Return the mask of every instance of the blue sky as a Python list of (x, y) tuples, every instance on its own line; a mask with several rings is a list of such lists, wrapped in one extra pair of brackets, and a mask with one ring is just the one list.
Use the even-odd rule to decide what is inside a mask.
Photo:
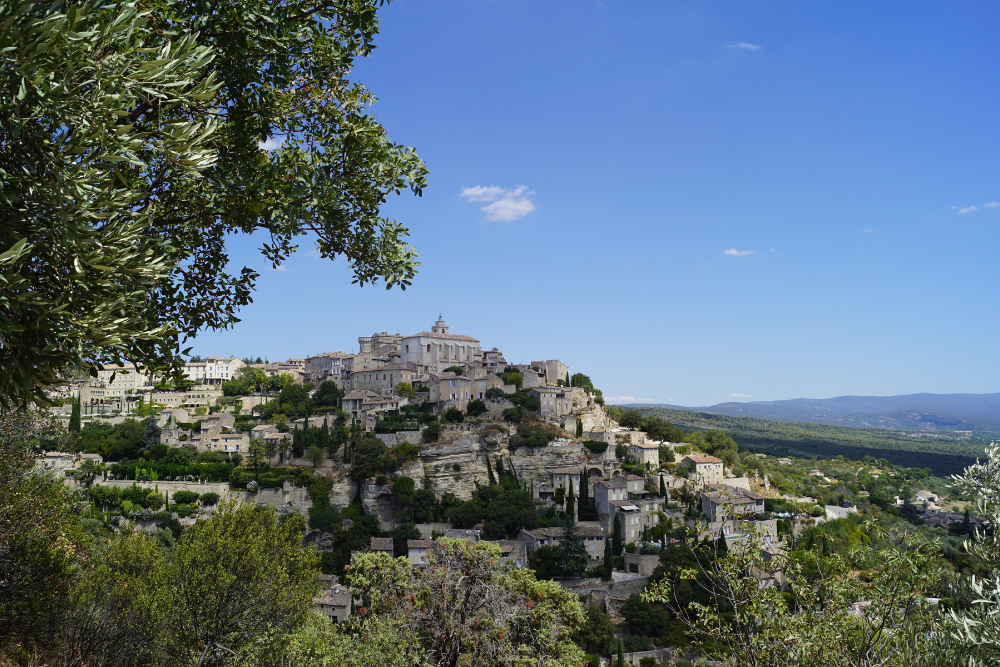
[[(308, 242), (282, 271), (263, 270), (257, 295), (234, 330), (201, 334), (194, 353), (282, 358), (357, 347), (357, 336), (384, 330), (406, 334), (428, 329), (440, 311), (453, 329), (500, 348), (510, 362), (555, 358), (590, 376), (607, 396), (685, 405), (839, 395), (1000, 391), (997, 345), (997, 249), (1000, 203), (1000, 41), (996, 37), (1000, 5), (986, 2), (570, 2), (398, 0), (382, 11), (382, 30), (375, 53), (355, 73), (380, 99), (373, 109), (396, 142), (414, 146), (431, 170), (425, 196), (392, 199), (383, 211), (409, 227), (423, 267), (408, 291), (352, 287), (346, 266), (308, 256)], [(263, 269), (256, 238), (232, 241), (233, 261)]]

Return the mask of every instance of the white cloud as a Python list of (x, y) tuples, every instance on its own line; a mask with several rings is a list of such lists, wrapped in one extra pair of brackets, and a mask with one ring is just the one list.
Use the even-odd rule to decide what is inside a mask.
[(962, 214), (966, 214), (977, 211), (979, 206), (973, 205), (968, 207), (962, 208), (957, 211), (957, 214), (961, 215)]
[(770, 251), (772, 253), (776, 253), (778, 252), (773, 246)]
[(535, 206), (529, 196), (535, 193), (522, 185), (510, 190), (497, 186), (482, 186), (478, 185), (473, 187), (464, 187), (460, 192), (460, 196), (472, 201), (491, 202), (481, 208), (489, 220), (508, 222), (517, 220), (535, 210)]
[(726, 45), (729, 48), (733, 48), (753, 50), (759, 50), (762, 46), (745, 42), (741, 42), (737, 44)]
[(863, 229), (862, 232), (865, 233), (872, 233), (873, 230), (871, 229)]
[(282, 265), (276, 265), (278, 266), (268, 267), (268, 270), (278, 272), (288, 272), (289, 270), (286, 266)]
[(266, 141), (258, 143), (259, 149), (266, 151), (274, 150), (281, 147), (282, 143), (283, 137), (269, 137)]
[(989, 209), (1000, 207), (1000, 202), (994, 201), (992, 201), (985, 204), (984, 203), (984, 208)]
[(745, 400), (750, 399), (753, 397), (750, 395), (735, 393), (731, 393), (731, 394), (715, 396), (717, 398), (733, 400)]
[(738, 250), (734, 248), (724, 250), (722, 254), (726, 255), (739, 257), (757, 254), (757, 250)]
[(478, 186), (461, 188), (460, 197), (465, 197), (472, 201), (493, 201), (504, 195), (507, 191), (503, 188), (499, 186)]

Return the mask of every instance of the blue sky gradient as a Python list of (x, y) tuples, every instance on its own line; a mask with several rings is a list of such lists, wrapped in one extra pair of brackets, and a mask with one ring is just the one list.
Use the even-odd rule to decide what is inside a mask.
[[(999, 203), (1000, 41), (996, 37), (1000, 6), (994, 3), (610, 2), (451, 2), (399, 0), (383, 10), (379, 49), (355, 73), (381, 100), (373, 109), (395, 141), (416, 147), (431, 171), (425, 196), (392, 199), (383, 211), (409, 227), (423, 266), (408, 291), (352, 287), (347, 266), (309, 256), (309, 243), (280, 271), (263, 270), (256, 298), (234, 330), (201, 334), (194, 353), (282, 358), (357, 347), (356, 337), (384, 330), (407, 334), (429, 328), (440, 311), (455, 332), (473, 335), (514, 362), (555, 357), (591, 377), (607, 396), (688, 405), (807, 396), (998, 391), (997, 254)], [(256, 237), (232, 241), (233, 262), (264, 269)], [(497, 188), (475, 200), (460, 193), (476, 186)]]

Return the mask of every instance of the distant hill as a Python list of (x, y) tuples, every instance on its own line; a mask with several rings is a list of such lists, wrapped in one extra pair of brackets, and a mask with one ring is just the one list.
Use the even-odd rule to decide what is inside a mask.
[(793, 423), (748, 416), (735, 416), (683, 409), (649, 406), (628, 406), (636, 409), (645, 416), (658, 416), (689, 431), (715, 429), (724, 430), (744, 449), (780, 456), (784, 455), (828, 459), (841, 455), (849, 459), (858, 460), (866, 457), (885, 458), (895, 464), (910, 467), (931, 468), (937, 476), (959, 473), (983, 453), (986, 441), (979, 438), (950, 433), (921, 433), (917, 435), (881, 428), (862, 428), (816, 423)]
[(827, 399), (811, 399), (803, 398), (777, 401), (729, 402), (706, 407), (686, 408), (670, 405), (648, 406), (687, 410), (722, 415), (750, 417), (786, 422), (824, 424), (861, 428), (891, 429), (944, 437), (968, 437), (962, 432), (971, 431), (973, 437), (989, 440), (1000, 439), (1000, 394), (920, 394), (879, 397), (875, 396), (843, 396)]

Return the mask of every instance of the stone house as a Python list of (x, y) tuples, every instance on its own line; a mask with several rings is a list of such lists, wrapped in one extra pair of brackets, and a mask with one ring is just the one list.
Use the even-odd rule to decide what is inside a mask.
[(721, 485), (708, 487), (713, 490), (706, 491), (701, 494), (701, 511), (713, 523), (727, 518), (744, 516), (751, 514), (760, 514), (764, 512), (764, 498), (747, 490)]
[(641, 540), (642, 534), (646, 526), (641, 506), (632, 500), (615, 500), (610, 502), (612, 509), (609, 520), (609, 533), (613, 532), (613, 522), (616, 516), (621, 520), (623, 541), (627, 544)]
[(495, 347), (490, 350), (482, 353), (482, 366), (492, 373), (502, 375), (507, 365), (502, 353)]
[(456, 376), (452, 374), (431, 374), (429, 378), (422, 383), (429, 388), (429, 402), (437, 404), (448, 402), (452, 407), (456, 407), (464, 412), (473, 392), (472, 381), (464, 375)]
[(618, 427), (609, 430), (601, 431), (588, 431), (584, 433), (584, 439), (607, 443), (611, 445), (623, 444), (627, 445), (632, 444), (646, 444), (646, 434), (638, 430)]
[(245, 364), (239, 359), (232, 357), (208, 357), (205, 362), (190, 362), (186, 363), (183, 371), (186, 378), (198, 384), (213, 385), (219, 385), (223, 382), (233, 379)]
[(324, 381), (333, 381), (339, 388), (344, 389), (345, 371), (345, 360), (352, 356), (339, 351), (316, 355), (305, 358), (302, 369), (304, 380), (312, 382), (318, 386)]
[(277, 425), (269, 424), (262, 424), (255, 426), (251, 429), (250, 436), (251, 441), (263, 441), (266, 436), (273, 434), (278, 433)]
[(515, 370), (521, 374), (523, 379), (522, 384), (522, 389), (536, 388), (546, 386), (545, 375), (544, 368), (537, 368), (530, 365), (520, 364), (506, 367), (509, 370)]
[(351, 616), (352, 592), (350, 588), (339, 584), (334, 584), (329, 588), (321, 591), (313, 600), (313, 610), (322, 613), (330, 619), (335, 619), (340, 623)]
[(396, 385), (401, 382), (412, 384), (417, 377), (416, 372), (408, 366), (400, 365), (388, 365), (375, 368), (365, 369), (352, 373), (350, 384), (352, 390), (367, 390), (384, 394), (394, 393)]
[(536, 397), (540, 404), (540, 413), (543, 419), (555, 422), (568, 422), (579, 411), (584, 410), (587, 406), (587, 396), (584, 389), (577, 387), (565, 387), (543, 386), (530, 388), (527, 393)]
[(646, 442), (639, 444), (630, 444), (628, 447), (628, 454), (639, 463), (644, 465), (648, 463), (651, 467), (655, 468), (659, 467), (659, 446), (656, 444)]
[(348, 393), (343, 400), (343, 408), (351, 417), (352, 421), (363, 423), (367, 431), (373, 430), (379, 418), (384, 415), (396, 412), (402, 407), (408, 404), (408, 399), (392, 394), (383, 395), (367, 390), (356, 390)]
[(552, 488), (565, 488), (564, 493), (568, 493), (571, 481), (573, 486), (574, 498), (579, 496), (581, 474), (585, 475), (586, 467), (574, 466), (555, 469), (552, 474)]
[[(518, 541), (524, 543), (528, 557), (541, 546), (547, 546), (554, 547), (559, 545), (566, 534), (566, 529), (562, 527), (547, 527), (549, 528), (522, 529), (518, 536)], [(591, 522), (579, 522), (576, 527), (576, 532), (582, 539), (589, 560), (603, 560), (605, 532), (603, 528)]]
[(436, 543), (432, 540), (412, 540), (407, 540), (408, 556), (411, 566), (416, 567), (424, 567), (428, 562), (431, 549), (436, 548)]
[(249, 449), (250, 440), (248, 435), (243, 433), (222, 433), (207, 435), (202, 431), (202, 435), (193, 437), (190, 442), (200, 451), (215, 451), (227, 454), (238, 453), (245, 456)]
[(501, 547), (501, 556), (502, 562), (505, 562), (518, 569), (522, 569), (528, 566), (528, 556), (526, 543), (518, 540), (500, 540), (496, 542)]
[(492, 373), (487, 372), (480, 368), (475, 368), (466, 373), (466, 377), (470, 379), (473, 398), (482, 400), (486, 399), (486, 393), (489, 389), (496, 388), (503, 390), (505, 386), (501, 378)]
[(358, 337), (359, 347), (359, 352), (364, 353), (373, 353), (386, 358), (398, 357), (400, 354), (400, 346), (402, 337), (399, 333), (393, 334), (386, 332), (376, 333), (371, 336), (364, 336)]
[(403, 337), (400, 342), (401, 354), (401, 363), (405, 365), (412, 363), (428, 366), (439, 372), (452, 365), (461, 365), (467, 362), (482, 361), (482, 354), (478, 339), (465, 335), (451, 334), (446, 323), (439, 317), (430, 332), (426, 331)]
[(791, 459), (786, 457), (780, 457), (782, 458), (777, 458), (776, 461), (779, 465), (790, 465), (791, 463)]
[(702, 484), (711, 485), (722, 483), (724, 471), (723, 466), (723, 461), (713, 456), (699, 455), (692, 454), (685, 456), (680, 465), (690, 470), (689, 477), (694, 479)]
[(656, 567), (659, 565), (659, 555), (655, 554), (649, 555), (624, 553), (624, 568), (626, 572), (639, 574), (643, 576), (651, 576)]

